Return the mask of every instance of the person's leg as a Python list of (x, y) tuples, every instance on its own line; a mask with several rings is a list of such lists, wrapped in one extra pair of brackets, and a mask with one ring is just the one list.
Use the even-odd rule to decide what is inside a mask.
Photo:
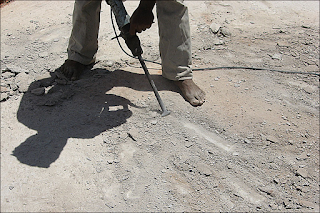
[(98, 49), (98, 35), (100, 19), (101, 0), (75, 0), (72, 23), (73, 25), (68, 47), (68, 58), (65, 62), (60, 68), (63, 74), (68, 78), (72, 80), (77, 80), (82, 72), (85, 68), (85, 65), (89, 65), (95, 61), (95, 56)]
[(188, 12), (188, 8), (180, 1), (170, 0), (172, 1), (157, 1), (157, 12), (159, 31), (160, 41), (159, 45), (162, 62), (162, 75), (166, 78), (175, 82), (182, 92), (186, 100), (195, 106), (202, 105), (204, 101), (205, 94), (193, 81), (192, 69), (191, 42), (190, 30)]

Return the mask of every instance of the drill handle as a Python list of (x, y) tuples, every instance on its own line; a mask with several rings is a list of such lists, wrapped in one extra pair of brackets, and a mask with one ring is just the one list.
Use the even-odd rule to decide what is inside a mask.
[(130, 28), (130, 23), (128, 23), (119, 30), (121, 30), (121, 34), (120, 34), (123, 39), (124, 39), (126, 44), (131, 51), (133, 55), (133, 56), (137, 56), (142, 55), (143, 51), (141, 47), (141, 44), (139, 38), (135, 33), (135, 35), (131, 35), (129, 32)]

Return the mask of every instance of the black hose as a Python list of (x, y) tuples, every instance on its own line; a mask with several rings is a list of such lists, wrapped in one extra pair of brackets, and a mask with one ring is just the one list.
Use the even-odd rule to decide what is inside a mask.
[[(320, 73), (312, 72), (291, 71), (280, 70), (265, 68), (251, 67), (247, 67), (229, 66), (224, 66), (222, 67), (215, 67), (201, 68), (191, 69), (194, 71), (216, 70), (221, 69), (238, 69), (257, 70), (262, 70), (276, 72), (292, 74), (300, 74), (313, 75), (320, 76)], [(121, 49), (125, 54), (132, 58), (138, 59), (138, 57), (135, 57), (126, 52), (122, 46), (119, 40), (119, 36), (116, 33), (116, 31), (113, 19), (112, 10), (110, 6), (110, 11), (112, 24), (115, 35), (115, 39), (116, 38)], [(161, 63), (154, 61), (144, 59), (144, 61), (160, 65), (162, 65)]]

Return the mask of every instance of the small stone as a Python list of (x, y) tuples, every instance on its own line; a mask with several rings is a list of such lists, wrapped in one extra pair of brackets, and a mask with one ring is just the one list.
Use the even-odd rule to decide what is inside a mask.
[(34, 60), (34, 56), (32, 55), (27, 55), (27, 58), (26, 59), (30, 61)]
[(297, 160), (301, 161), (302, 160), (306, 160), (308, 157), (306, 153), (302, 153), (301, 155), (296, 158)]
[(129, 136), (124, 132), (121, 132), (119, 136), (119, 138), (124, 140), (125, 139)]
[(239, 154), (238, 152), (235, 152), (231, 155), (236, 156), (240, 155)]
[(278, 46), (283, 47), (289, 47), (292, 45), (287, 41), (278, 41), (277, 44)]
[(219, 24), (213, 23), (212, 23), (209, 28), (211, 31), (212, 32), (215, 34), (218, 32), (221, 26)]
[(197, 164), (196, 168), (200, 174), (207, 176), (213, 175), (212, 174), (212, 172), (209, 166), (205, 164), (201, 163), (200, 163), (198, 164)]
[(15, 186), (9, 186), (9, 190), (12, 190), (14, 187)]
[(18, 87), (16, 83), (15, 82), (11, 82), (10, 85), (11, 90), (14, 91), (18, 90)]
[(219, 80), (219, 79), (218, 77), (213, 80), (217, 81)]
[(227, 28), (221, 27), (220, 30), (221, 34), (226, 37), (231, 36), (231, 34), (229, 30)]
[(19, 92), (23, 93), (27, 91), (30, 83), (31, 83), (31, 79), (29, 79), (29, 77), (26, 73), (22, 72), (20, 73), (16, 76), (15, 83), (17, 84)]
[(272, 55), (271, 56), (272, 59), (281, 60), (282, 59), (282, 55), (277, 53), (276, 53)]
[(310, 29), (311, 27), (307, 25), (304, 24), (300, 27)]
[(43, 87), (39, 88), (38, 88), (31, 90), (31, 93), (38, 96), (43, 95), (45, 92), (45, 88)]
[(156, 125), (158, 121), (157, 120), (153, 120), (149, 122), (153, 125)]
[(308, 177), (308, 173), (306, 169), (304, 168), (300, 168), (296, 171), (296, 175), (300, 176), (304, 178)]
[(233, 169), (234, 167), (235, 166), (231, 163), (227, 164), (227, 166), (228, 169)]
[(244, 139), (244, 142), (248, 144), (251, 144), (251, 141), (248, 139)]
[(60, 40), (58, 39), (54, 39), (53, 42), (58, 42)]
[(260, 134), (262, 140), (267, 140), (267, 137), (261, 133)]
[(234, 84), (235, 89), (236, 88), (240, 87), (240, 84)]
[(278, 178), (274, 178), (273, 181), (274, 183), (278, 184), (280, 182)]
[(152, 111), (151, 110), (149, 114), (152, 118), (156, 118), (159, 114), (156, 112)]
[(0, 96), (0, 98), (1, 96), (0, 101), (4, 101), (8, 99), (9, 95), (6, 93), (1, 93)]

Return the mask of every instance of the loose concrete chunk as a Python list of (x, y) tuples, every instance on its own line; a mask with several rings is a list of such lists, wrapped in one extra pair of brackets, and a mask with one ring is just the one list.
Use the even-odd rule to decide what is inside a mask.
[(304, 178), (308, 177), (308, 171), (304, 168), (300, 168), (296, 171), (296, 175), (300, 176)]
[(272, 59), (281, 60), (282, 59), (282, 55), (277, 53), (276, 53), (272, 55), (270, 55)]
[(287, 41), (278, 41), (277, 44), (278, 46), (283, 47), (289, 47), (290, 45), (291, 44)]
[(17, 84), (19, 92), (23, 93), (27, 91), (30, 83), (31, 83), (31, 79), (29, 77), (26, 73), (22, 72), (23, 73), (19, 73), (16, 77), (15, 82)]
[(306, 153), (302, 153), (300, 156), (296, 157), (296, 159), (301, 161), (302, 160), (306, 160), (308, 157)]
[(7, 93), (1, 93), (0, 96), (0, 98), (1, 96), (0, 101), (4, 101), (7, 100), (8, 96), (9, 97)]
[(156, 120), (152, 120), (149, 122), (153, 125), (156, 125), (158, 121)]
[(252, 142), (248, 139), (244, 139), (244, 142), (248, 144), (250, 144)]
[(221, 26), (220, 25), (216, 23), (212, 23), (209, 28), (212, 32), (216, 34), (219, 30)]
[(203, 163), (198, 163), (200, 164), (197, 164), (196, 168), (199, 173), (203, 175), (208, 176), (212, 175), (212, 172), (209, 166)]
[(227, 28), (221, 27), (220, 30), (221, 34), (226, 37), (231, 36), (231, 34), (229, 30)]

